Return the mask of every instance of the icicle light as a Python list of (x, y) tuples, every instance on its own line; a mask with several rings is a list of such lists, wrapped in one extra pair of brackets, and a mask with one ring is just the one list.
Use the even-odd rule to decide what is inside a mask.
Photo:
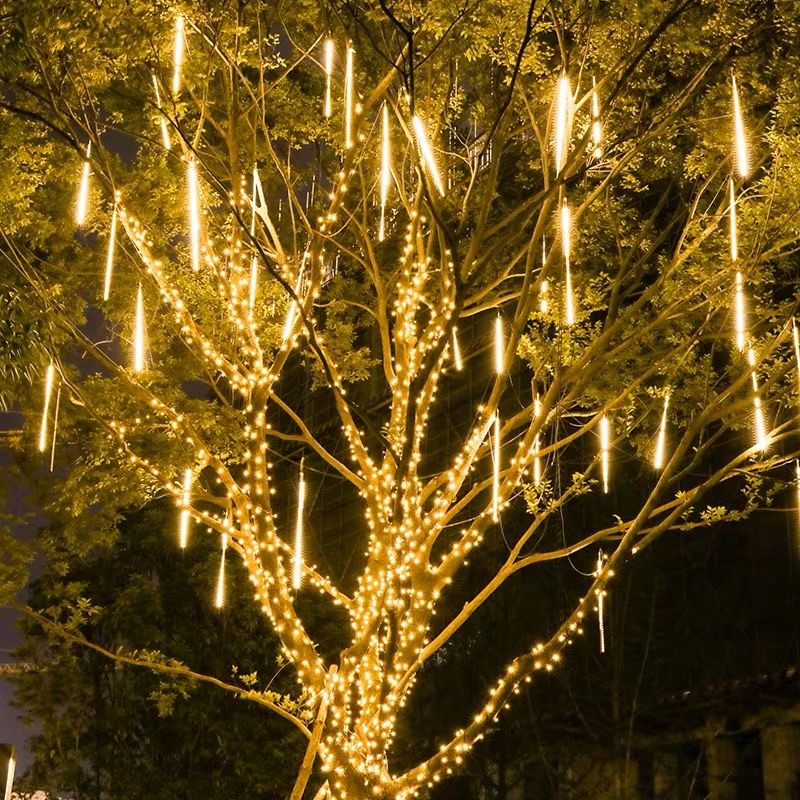
[(199, 188), (195, 158), (190, 158), (187, 167), (187, 184), (190, 243), (192, 265), (193, 271), (199, 271), (200, 267), (200, 217)]
[(346, 63), (344, 89), (344, 113), (345, 135), (345, 148), (350, 149), (353, 145), (353, 140), (352, 136), (353, 128), (354, 98), (354, 49), (348, 44), (346, 56)]
[(184, 38), (185, 34), (184, 27), (184, 19), (183, 15), (177, 15), (175, 23), (175, 32), (173, 52), (173, 73), (172, 88), (173, 94), (179, 94), (181, 83), (181, 73), (183, 61), (184, 47)]
[(428, 139), (426, 130), (423, 122), (419, 116), (415, 115), (412, 120), (412, 124), (424, 166), (440, 195), (444, 197), (445, 193), (444, 187), (438, 169), (431, 145)]
[(609, 422), (607, 416), (603, 415), (600, 421), (600, 444), (601, 466), (601, 475), (604, 493), (608, 494), (609, 488), (609, 461), (610, 439), (610, 433)]
[(738, 241), (735, 188), (733, 178), (729, 178), (729, 223), (730, 253), (731, 261), (735, 263), (738, 259)]
[(495, 321), (494, 334), (494, 350), (495, 372), (498, 375), (502, 375), (504, 371), (504, 359), (505, 349), (503, 323), (501, 315), (498, 313)]
[(664, 466), (666, 442), (666, 436), (668, 412), (670, 397), (668, 392), (664, 398), (664, 402), (653, 461), (653, 465), (656, 470), (661, 470)]
[(111, 282), (113, 270), (114, 262), (116, 239), (117, 221), (118, 212), (116, 202), (112, 211), (106, 261), (103, 294), (103, 300), (108, 301), (110, 294)]
[(46, 451), (47, 441), (49, 410), (55, 378), (55, 367), (53, 362), (51, 361), (48, 366), (45, 379), (44, 401), (41, 419), (38, 446), (39, 451), (42, 452)]
[[(605, 653), (606, 646), (605, 637), (604, 614), (604, 603), (605, 591), (601, 585), (597, 591), (598, 630), (599, 634), (599, 645), (601, 653)], [(598, 554), (595, 576), (598, 578), (602, 575), (603, 561), (603, 555), (601, 550)]]
[[(542, 475), (540, 452), (540, 434), (538, 431), (534, 438), (533, 450), (534, 454), (533, 465), (533, 474), (534, 484), (538, 486), (540, 484)], [(539, 393), (536, 392), (534, 402), (534, 419), (537, 420), (541, 412), (541, 403)]]
[(750, 169), (748, 145), (743, 115), (741, 107), (737, 84), (735, 75), (732, 75), (732, 94), (734, 137), (735, 161), (737, 174), (744, 179), (748, 176)]
[[(292, 333), (297, 315), (297, 305), (296, 301), (293, 297), (290, 301), (282, 332), (282, 337), (284, 341), (288, 340)], [(294, 295), (299, 298), (302, 285), (303, 273), (307, 253), (304, 254), (298, 273), (294, 288)]]
[(292, 583), (294, 591), (300, 589), (302, 583), (303, 541), (304, 509), (305, 504), (306, 486), (304, 478), (304, 459), (301, 459), (298, 487), (295, 530), (295, 537), (293, 559), (293, 576)]
[(797, 326), (794, 317), (792, 320), (792, 327), (794, 351), (798, 376), (798, 382), (800, 385), (800, 332)]
[(744, 351), (746, 339), (746, 329), (744, 299), (743, 284), (743, 278), (741, 272), (737, 270), (735, 281), (735, 324), (736, 346), (740, 351)]
[(215, 605), (217, 609), (223, 608), (225, 597), (225, 568), (226, 554), (228, 542), (228, 537), (227, 533), (223, 533), (221, 537), (221, 551), (220, 562), (217, 585), (215, 595)]
[(171, 142), (166, 120), (163, 113), (159, 88), (157, 79), (154, 73), (152, 75), (152, 81), (155, 93), (156, 103), (159, 113), (160, 127), (163, 145), (166, 150), (171, 150)]
[(759, 389), (756, 365), (756, 357), (752, 347), (748, 349), (748, 360), (751, 370), (751, 375), (753, 395), (755, 435), (756, 445), (761, 452), (765, 452), (768, 448), (768, 438), (762, 404)]
[(493, 463), (492, 506), (492, 519), (495, 523), (499, 521), (499, 499), (500, 477), (500, 451), (501, 447), (500, 436), (500, 422), (499, 411), (495, 411), (493, 422), (493, 440), (492, 449)]
[(457, 371), (462, 371), (463, 367), (463, 363), (457, 334), (457, 330), (454, 326), (452, 336), (453, 360)]
[[(258, 258), (254, 251), (251, 260), (249, 282), (249, 304), (248, 304), (251, 320), (256, 298), (257, 286), (257, 280)], [(258, 175), (257, 170), (254, 166), (253, 172), (252, 201), (250, 231), (251, 241), (255, 239), (256, 221), (256, 211), (258, 184)]]
[(324, 116), (329, 119), (332, 114), (332, 94), (331, 89), (334, 54), (334, 43), (332, 39), (328, 38), (325, 43), (324, 65), (326, 78), (326, 83), (324, 109)]
[(558, 80), (556, 91), (555, 126), (554, 144), (555, 148), (555, 170), (557, 176), (563, 169), (566, 164), (569, 144), (572, 110), (572, 93), (570, 83), (565, 72)]
[(188, 542), (189, 529), (191, 520), (189, 506), (191, 499), (191, 490), (193, 478), (193, 472), (191, 468), (187, 468), (184, 473), (182, 491), (181, 506), (181, 510), (179, 522), (179, 545), (181, 549), (186, 549)]
[(51, 445), (50, 462), (50, 472), (52, 473), (54, 469), (54, 463), (57, 437), (61, 394), (61, 385), (59, 384), (56, 394), (56, 398), (53, 425), (53, 432)]
[(140, 282), (137, 293), (136, 311), (134, 333), (134, 343), (133, 366), (134, 372), (138, 373), (143, 371), (145, 367), (145, 332), (144, 309), (142, 287)]
[(84, 225), (86, 219), (88, 206), (89, 192), (90, 166), (91, 141), (86, 146), (86, 155), (83, 163), (82, 168), (75, 210), (75, 222), (80, 226)]
[(379, 241), (384, 241), (385, 237), (385, 217), (386, 207), (391, 180), (391, 156), (389, 128), (389, 118), (388, 107), (385, 102), (382, 108), (382, 140), (381, 163), (380, 192), (380, 204), (381, 202), (379, 233)]
[(595, 78), (593, 76), (592, 81), (592, 94), (591, 98), (592, 120), (592, 131), (593, 157), (598, 161), (602, 155), (602, 149), (601, 145), (602, 137), (602, 129), (599, 114), (599, 100), (596, 88)]
[(795, 551), (796, 555), (800, 560), (800, 460), (796, 460), (795, 465)]
[(561, 244), (564, 258), (565, 276), (565, 321), (567, 325), (573, 325), (575, 322), (575, 312), (571, 272), (571, 214), (567, 201), (564, 200), (561, 207), (560, 220)]

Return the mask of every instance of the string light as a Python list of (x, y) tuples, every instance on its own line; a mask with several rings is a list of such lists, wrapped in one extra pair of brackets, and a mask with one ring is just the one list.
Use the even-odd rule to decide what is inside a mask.
[(226, 554), (228, 543), (228, 536), (226, 532), (221, 535), (221, 553), (219, 570), (215, 598), (215, 605), (217, 609), (221, 609), (224, 605), (225, 593), (225, 568)]
[(795, 357), (798, 376), (798, 382), (800, 385), (800, 333), (793, 316), (792, 321), (792, 327), (794, 350)]
[(179, 521), (179, 545), (181, 549), (186, 549), (188, 542), (189, 530), (191, 518), (189, 507), (191, 499), (191, 490), (193, 478), (193, 470), (190, 468), (186, 468), (183, 479), (181, 511)]
[(560, 174), (566, 164), (570, 135), (573, 97), (569, 80), (565, 71), (557, 82), (556, 95), (555, 126), (555, 135), (554, 139), (555, 149), (555, 169), (556, 175)]
[[(284, 341), (288, 340), (291, 335), (297, 315), (297, 305), (296, 300), (292, 298), (289, 305), (282, 332), (282, 337)], [(307, 253), (304, 253), (303, 258), (298, 273), (294, 288), (294, 296), (298, 298), (302, 287), (303, 274)]]
[(427, 171), (437, 190), (441, 196), (445, 196), (445, 190), (438, 169), (432, 148), (428, 139), (424, 123), (420, 117), (416, 115), (412, 119), (413, 128), (424, 166)]
[[(542, 475), (540, 454), (540, 434), (538, 430), (534, 437), (533, 452), (534, 450), (533, 469), (533, 475), (534, 483), (537, 487), (540, 484)], [(541, 412), (541, 403), (539, 393), (536, 392), (534, 402), (534, 419), (537, 420)]]
[(58, 429), (61, 391), (61, 385), (59, 384), (56, 394), (56, 398), (53, 425), (53, 433), (51, 446), (50, 463), (50, 472), (53, 472), (54, 468), (54, 462)]
[(736, 288), (735, 291), (735, 323), (736, 345), (740, 351), (744, 351), (746, 339), (746, 329), (743, 284), (743, 280), (741, 272), (737, 270), (735, 281)]
[(749, 173), (750, 168), (748, 147), (746, 131), (743, 117), (735, 74), (732, 74), (732, 94), (734, 133), (734, 143), (736, 170), (740, 177), (746, 178)]
[(495, 523), (499, 521), (499, 498), (500, 476), (500, 452), (501, 448), (500, 433), (500, 422), (499, 411), (496, 411), (493, 419), (493, 446), (492, 450), (493, 460), (493, 473), (492, 514), (492, 519)]
[(116, 240), (117, 218), (118, 212), (116, 202), (111, 213), (112, 214), (107, 252), (103, 294), (103, 300), (108, 301), (110, 295), (110, 291), (114, 260)]
[(572, 326), (575, 322), (575, 310), (574, 303), (570, 261), (571, 253), (571, 214), (566, 198), (562, 203), (560, 216), (561, 230), (561, 240), (565, 269), (565, 320), (566, 324)]
[(452, 334), (453, 357), (455, 366), (457, 371), (462, 371), (463, 365), (462, 357), (457, 334), (457, 330), (454, 326)]
[(188, 217), (189, 215), (190, 243), (192, 267), (196, 273), (200, 268), (200, 211), (198, 177), (194, 158), (190, 158), (187, 167)]
[(380, 197), (381, 208), (380, 212), (379, 241), (383, 242), (385, 238), (385, 216), (386, 206), (391, 179), (391, 159), (388, 106), (385, 102), (382, 108), (382, 157), (381, 164)]
[(759, 390), (756, 366), (756, 359), (754, 351), (751, 346), (748, 350), (748, 360), (751, 370), (751, 376), (753, 395), (755, 432), (756, 446), (761, 452), (765, 452), (768, 448), (768, 437)]
[(657, 441), (653, 461), (653, 465), (656, 470), (661, 470), (664, 464), (666, 440), (667, 419), (670, 396), (668, 392), (664, 398), (663, 409), (659, 428)]
[(324, 116), (329, 119), (332, 114), (332, 101), (331, 88), (334, 54), (334, 43), (332, 39), (328, 38), (325, 43), (325, 50), (324, 63), (326, 79), (324, 110)]
[(592, 129), (593, 157), (598, 161), (602, 155), (601, 139), (602, 141), (602, 128), (599, 116), (599, 100), (596, 88), (595, 78), (593, 76), (592, 81), (592, 96), (591, 100), (592, 114)]
[(41, 419), (39, 437), (38, 448), (40, 452), (44, 452), (47, 444), (47, 437), (49, 408), (51, 400), (55, 376), (55, 367), (53, 362), (51, 361), (48, 366), (46, 373), (44, 396), (44, 401)]
[(600, 424), (600, 442), (601, 464), (601, 473), (604, 494), (609, 492), (609, 461), (610, 439), (610, 432), (609, 421), (605, 414), (601, 417)]
[(87, 143), (85, 158), (83, 162), (80, 181), (75, 210), (75, 221), (79, 227), (85, 224), (87, 214), (89, 193), (90, 166), (91, 142)]
[(141, 282), (138, 287), (137, 296), (134, 335), (134, 349), (133, 366), (134, 372), (138, 373), (144, 370), (145, 366), (145, 331), (144, 308)]
[(494, 341), (495, 371), (497, 375), (502, 375), (504, 371), (504, 353), (505, 349), (504, 340), (503, 322), (499, 311), (495, 319), (494, 337)]
[(293, 577), (292, 584), (294, 590), (300, 590), (302, 579), (303, 549), (303, 533), (304, 511), (306, 488), (304, 477), (304, 459), (301, 459), (298, 489), (296, 514), (295, 537), (293, 559)]
[[(604, 601), (605, 591), (601, 585), (597, 591), (597, 600), (598, 622), (600, 652), (605, 653), (606, 646), (605, 639), (604, 612)], [(595, 576), (599, 579), (602, 573), (603, 561), (603, 555), (602, 550), (599, 550), (596, 566)]]
[(180, 90), (181, 84), (181, 71), (183, 62), (184, 46), (184, 19), (183, 15), (177, 15), (175, 23), (175, 32), (173, 52), (173, 69), (172, 92), (177, 95)]
[(354, 49), (348, 44), (346, 56), (345, 83), (344, 82), (345, 130), (345, 148), (350, 149), (353, 145), (352, 133), (353, 123), (354, 89), (353, 83), (354, 79), (353, 70), (354, 72)]
[(156, 105), (159, 111), (159, 117), (162, 140), (163, 145), (166, 150), (171, 150), (171, 142), (167, 125), (163, 112), (161, 101), (160, 92), (156, 76), (154, 73), (151, 75), (154, 88), (156, 101)]

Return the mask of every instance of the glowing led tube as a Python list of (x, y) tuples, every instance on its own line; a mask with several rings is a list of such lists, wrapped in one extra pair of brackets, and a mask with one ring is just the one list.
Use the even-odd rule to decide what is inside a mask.
[(444, 197), (445, 191), (442, 182), (430, 143), (428, 139), (424, 124), (419, 116), (415, 115), (412, 120), (412, 124), (422, 159), (423, 164), (440, 195)]
[(142, 289), (141, 282), (138, 287), (137, 295), (136, 310), (134, 333), (134, 345), (133, 366), (134, 372), (138, 373), (143, 371), (145, 367), (145, 331), (144, 310)]
[(384, 103), (382, 110), (382, 154), (381, 163), (380, 196), (381, 209), (380, 214), (379, 241), (384, 241), (385, 237), (385, 216), (386, 206), (391, 179), (391, 159), (388, 106)]
[(664, 398), (664, 404), (659, 428), (657, 441), (653, 461), (653, 465), (655, 469), (660, 470), (663, 468), (665, 455), (666, 437), (667, 419), (670, 396), (668, 392)]
[(744, 122), (735, 75), (732, 75), (732, 97), (734, 132), (734, 143), (736, 170), (740, 177), (745, 178), (749, 173), (750, 167), (747, 137)]
[(492, 506), (492, 519), (495, 523), (499, 521), (499, 496), (500, 474), (500, 449), (501, 445), (500, 438), (500, 425), (499, 410), (494, 413), (493, 428), (493, 483)]
[(345, 144), (345, 148), (350, 149), (353, 145), (352, 131), (353, 123), (354, 89), (353, 82), (354, 82), (353, 67), (354, 52), (352, 47), (348, 45), (346, 56), (346, 61), (344, 91), (344, 100)]
[(224, 606), (225, 592), (225, 561), (228, 539), (227, 533), (223, 533), (221, 540), (221, 553), (219, 570), (215, 598), (215, 604), (216, 608), (220, 609)]
[(609, 463), (610, 435), (609, 422), (607, 416), (603, 415), (600, 421), (600, 443), (601, 465), (601, 474), (604, 494), (609, 492)]
[(173, 51), (173, 73), (172, 88), (173, 94), (177, 94), (180, 90), (181, 82), (181, 71), (183, 62), (184, 46), (184, 19), (183, 15), (177, 15), (175, 23), (175, 33)]
[[(540, 448), (540, 434), (538, 431), (534, 437), (533, 452), (534, 450), (533, 473), (534, 484), (538, 486), (540, 484), (542, 475), (541, 469)], [(538, 419), (541, 412), (541, 403), (538, 391), (534, 400), (534, 419)]]
[(89, 193), (90, 165), (91, 141), (87, 144), (85, 160), (82, 165), (81, 175), (75, 210), (75, 221), (80, 227), (85, 223), (87, 214)]
[(572, 94), (569, 79), (564, 72), (557, 82), (556, 93), (555, 128), (554, 144), (555, 148), (555, 170), (557, 175), (562, 171), (566, 163), (570, 134), (570, 121), (572, 109)]
[[(605, 653), (605, 638), (604, 615), (604, 600), (605, 592), (601, 585), (597, 591), (598, 628), (599, 632), (599, 644), (601, 653)], [(596, 570), (595, 576), (599, 578), (602, 574), (603, 558), (601, 550), (598, 555)]]
[(152, 81), (155, 92), (156, 104), (159, 111), (159, 117), (162, 140), (163, 145), (166, 150), (171, 150), (171, 142), (165, 117), (164, 117), (162, 108), (159, 88), (157, 79), (155, 74), (152, 74)]
[(735, 281), (735, 325), (736, 345), (739, 350), (743, 351), (745, 347), (746, 335), (745, 312), (744, 303), (743, 280), (741, 272), (737, 270)]
[(800, 330), (799, 332), (794, 317), (792, 323), (793, 340), (796, 365), (798, 376), (798, 381), (800, 384)]
[(730, 255), (732, 263), (738, 261), (738, 237), (737, 226), (736, 199), (734, 183), (732, 177), (729, 180), (729, 225), (730, 247)]
[(565, 321), (567, 325), (573, 325), (575, 322), (575, 312), (571, 272), (571, 265), (570, 261), (571, 253), (571, 214), (567, 201), (564, 200), (561, 207), (560, 220), (562, 249), (564, 258), (565, 274)]
[(199, 190), (196, 165), (195, 161), (192, 157), (187, 164), (187, 184), (191, 258), (193, 271), (199, 271), (200, 267), (200, 217)]
[(112, 214), (107, 252), (105, 274), (104, 279), (103, 300), (108, 301), (110, 294), (111, 281), (112, 277), (114, 261), (116, 239), (117, 221), (117, 205), (115, 204), (112, 211)]
[(179, 526), (179, 545), (181, 549), (185, 549), (188, 544), (189, 529), (191, 518), (189, 507), (191, 499), (191, 491), (193, 476), (193, 472), (191, 468), (187, 468), (184, 473), (182, 491), (182, 500), (181, 504), (182, 508), (180, 515)]
[(55, 366), (51, 360), (47, 368), (45, 381), (44, 398), (44, 402), (41, 419), (38, 446), (39, 452), (44, 452), (46, 448), (47, 440), (49, 410), (52, 394), (55, 376)]
[(494, 349), (495, 371), (497, 375), (502, 375), (504, 370), (504, 358), (505, 350), (503, 324), (502, 318), (498, 312), (495, 322), (494, 337)]
[(298, 488), (296, 516), (295, 537), (293, 559), (293, 589), (297, 590), (301, 587), (302, 579), (303, 547), (303, 531), (304, 511), (306, 487), (304, 477), (304, 460), (301, 460)]
[(596, 88), (596, 83), (594, 77), (592, 79), (592, 96), (591, 100), (592, 112), (592, 129), (593, 157), (598, 160), (602, 155), (601, 140), (602, 142), (602, 129), (599, 116), (599, 100)]
[(454, 326), (452, 334), (453, 360), (457, 371), (461, 371), (463, 368), (463, 363), (456, 329)]
[(756, 358), (753, 348), (748, 348), (748, 362), (751, 368), (751, 377), (753, 394), (754, 414), (755, 435), (756, 445), (761, 452), (765, 452), (768, 447), (768, 438), (763, 410), (759, 390), (756, 368)]
[(326, 79), (325, 99), (324, 108), (324, 116), (329, 119), (332, 114), (332, 106), (331, 85), (333, 68), (334, 50), (334, 43), (332, 39), (328, 38), (325, 43), (325, 49), (324, 64)]

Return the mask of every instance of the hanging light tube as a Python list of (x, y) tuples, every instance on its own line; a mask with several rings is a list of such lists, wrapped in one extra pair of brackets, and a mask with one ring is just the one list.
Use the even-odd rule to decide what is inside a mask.
[(664, 398), (663, 409), (659, 428), (657, 441), (653, 461), (653, 465), (656, 470), (660, 470), (663, 468), (665, 457), (666, 437), (668, 409), (671, 395), (667, 393)]
[(380, 214), (379, 237), (379, 241), (383, 242), (385, 238), (385, 217), (386, 207), (391, 180), (391, 149), (390, 139), (388, 106), (385, 102), (382, 109), (382, 153), (381, 164), (380, 197), (381, 209)]
[(183, 63), (185, 28), (183, 15), (179, 14), (176, 18), (175, 23), (175, 33), (173, 51), (173, 69), (172, 92), (176, 95), (179, 93), (181, 85), (181, 72)]
[(107, 302), (110, 296), (110, 291), (114, 262), (116, 240), (117, 220), (118, 212), (116, 203), (115, 202), (112, 212), (107, 252), (105, 274), (104, 279), (103, 300)]
[(49, 410), (55, 378), (55, 367), (52, 360), (47, 367), (45, 380), (44, 401), (41, 419), (38, 446), (39, 451), (42, 452), (46, 451), (48, 426)]
[(423, 164), (435, 186), (438, 192), (441, 196), (445, 196), (445, 190), (438, 169), (432, 148), (428, 139), (424, 123), (419, 116), (415, 115), (412, 119), (412, 123), (415, 135), (420, 152)]
[(304, 459), (301, 459), (297, 500), (294, 549), (293, 558), (293, 577), (292, 584), (294, 590), (300, 590), (302, 582), (303, 546), (303, 534), (304, 512), (306, 488), (304, 477)]
[(75, 221), (78, 226), (83, 226), (86, 220), (88, 206), (89, 192), (91, 141), (87, 145), (85, 158), (82, 165), (81, 175), (75, 210)]

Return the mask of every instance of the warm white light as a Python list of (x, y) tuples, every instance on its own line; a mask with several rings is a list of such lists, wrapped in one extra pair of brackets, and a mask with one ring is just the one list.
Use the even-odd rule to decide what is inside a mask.
[(573, 325), (575, 322), (575, 312), (571, 272), (571, 214), (567, 201), (564, 200), (561, 207), (560, 219), (561, 237), (561, 245), (564, 258), (565, 272), (565, 320), (567, 325)]
[(571, 130), (572, 105), (573, 101), (570, 83), (565, 72), (558, 80), (556, 91), (555, 132), (554, 140), (555, 148), (555, 170), (557, 175), (562, 171), (566, 163)]
[(743, 351), (745, 347), (746, 335), (745, 310), (744, 303), (743, 280), (741, 272), (737, 271), (736, 276), (735, 305), (735, 323), (736, 345), (739, 350)]
[(344, 92), (345, 120), (345, 145), (346, 149), (350, 149), (353, 144), (352, 134), (353, 124), (354, 88), (353, 64), (354, 56), (353, 48), (348, 45), (346, 56), (346, 62)]
[(324, 114), (326, 118), (330, 118), (332, 114), (332, 104), (331, 87), (334, 53), (334, 43), (332, 39), (328, 38), (325, 43), (325, 55), (324, 62), (326, 78), (326, 86), (325, 95)]
[[(256, 298), (257, 284), (258, 257), (254, 251), (251, 260), (249, 282), (249, 308), (251, 319)], [(257, 194), (259, 183), (258, 173), (255, 166), (253, 172), (252, 201), (250, 231), (251, 241), (254, 240), (256, 227), (255, 226), (256, 220)]]
[(504, 356), (505, 350), (503, 324), (502, 318), (498, 312), (495, 323), (494, 336), (495, 373), (499, 375), (503, 374), (504, 370)]
[(664, 463), (666, 440), (667, 419), (670, 396), (668, 392), (664, 398), (664, 403), (655, 451), (653, 461), (654, 468), (658, 470), (662, 469)]
[(800, 557), (800, 460), (796, 460), (796, 469), (795, 504), (795, 510), (796, 530), (795, 534), (796, 538), (796, 552), (798, 557)]
[(188, 214), (189, 218), (190, 240), (192, 267), (194, 271), (199, 271), (200, 267), (200, 213), (199, 190), (196, 165), (194, 158), (188, 160), (187, 171)]
[(175, 23), (175, 33), (173, 53), (173, 74), (172, 89), (174, 95), (179, 92), (181, 84), (181, 70), (183, 62), (184, 44), (184, 19), (183, 15), (177, 15)]
[(385, 216), (386, 206), (391, 180), (391, 159), (388, 106), (385, 102), (382, 109), (382, 149), (381, 168), (380, 191), (380, 200), (381, 206), (379, 232), (379, 241), (384, 241), (385, 237)]
[(500, 476), (500, 449), (501, 445), (500, 438), (500, 425), (499, 410), (494, 413), (493, 428), (493, 444), (492, 448), (493, 462), (493, 483), (492, 506), (492, 520), (496, 523), (499, 519), (499, 498)]
[(160, 92), (157, 79), (155, 74), (152, 74), (152, 81), (155, 92), (156, 104), (159, 111), (159, 117), (162, 140), (163, 145), (166, 150), (171, 150), (171, 142), (165, 117), (164, 117), (161, 103)]
[(761, 399), (759, 391), (758, 381), (756, 367), (756, 359), (754, 351), (751, 346), (748, 350), (748, 360), (751, 370), (751, 377), (753, 394), (754, 414), (755, 435), (756, 445), (760, 451), (765, 452), (768, 448), (768, 437)]
[(81, 227), (85, 222), (88, 208), (89, 190), (90, 166), (91, 143), (87, 143), (86, 156), (82, 166), (81, 176), (75, 210), (75, 221)]
[(8, 761), (6, 781), (4, 796), (4, 800), (11, 800), (13, 783), (15, 772), (16, 761), (13, 755), (10, 755)]
[[(599, 632), (599, 644), (601, 653), (605, 653), (605, 638), (604, 615), (604, 600), (605, 592), (601, 585), (597, 591), (598, 628)], [(598, 554), (595, 576), (599, 578), (602, 574), (603, 560), (602, 550)]]
[[(533, 448), (534, 452), (533, 471), (534, 484), (538, 486), (540, 484), (542, 475), (541, 469), (540, 448), (540, 434), (538, 431), (534, 438), (534, 443)], [(534, 401), (534, 420), (537, 420), (541, 412), (541, 400), (537, 391)], [(537, 422), (536, 423), (541, 429), (541, 423)]]
[(734, 183), (732, 177), (729, 180), (729, 224), (730, 246), (730, 255), (733, 262), (738, 261), (738, 238), (737, 227), (736, 200)]
[(599, 100), (596, 88), (596, 83), (594, 77), (592, 79), (592, 96), (591, 100), (592, 114), (592, 140), (594, 148), (593, 155), (595, 159), (599, 159), (602, 155), (601, 141), (602, 139), (602, 128), (599, 116)]
[(103, 300), (108, 301), (110, 294), (110, 289), (113, 270), (116, 240), (117, 218), (117, 207), (115, 203), (112, 214), (107, 252), (106, 264), (104, 281)]
[(463, 363), (456, 329), (454, 326), (452, 334), (453, 360), (457, 371), (461, 371), (463, 368)]
[(302, 459), (301, 462), (298, 489), (296, 514), (295, 537), (293, 559), (293, 577), (292, 584), (294, 589), (297, 590), (301, 587), (302, 579), (303, 549), (303, 531), (304, 511), (306, 487), (304, 477), (304, 467)]
[(800, 331), (799, 331), (794, 318), (792, 320), (792, 326), (794, 349), (799, 385), (800, 383)]
[(145, 367), (145, 332), (144, 309), (141, 282), (138, 287), (136, 309), (134, 336), (134, 347), (133, 368), (136, 373), (143, 371)]
[(191, 517), (189, 507), (191, 496), (191, 489), (193, 477), (193, 472), (191, 468), (187, 468), (184, 473), (182, 492), (182, 507), (179, 524), (179, 545), (181, 549), (185, 549), (188, 544), (188, 536)]
[(431, 146), (429, 142), (424, 124), (420, 117), (415, 115), (412, 120), (415, 135), (422, 158), (423, 164), (440, 195), (444, 196), (445, 192)]
[(216, 608), (220, 609), (224, 606), (225, 592), (225, 560), (228, 538), (227, 534), (223, 532), (221, 543), (221, 554), (219, 571), (215, 597), (215, 604)]
[(608, 494), (609, 486), (609, 460), (610, 438), (610, 431), (609, 422), (607, 416), (603, 415), (600, 421), (600, 440), (601, 462), (601, 473), (604, 493)]
[(740, 177), (745, 178), (749, 173), (750, 168), (747, 138), (735, 74), (732, 77), (732, 94), (734, 125), (734, 139), (736, 170)]
[(55, 367), (53, 362), (51, 361), (48, 366), (46, 373), (44, 396), (44, 403), (42, 412), (39, 436), (38, 448), (40, 452), (44, 452), (46, 448), (48, 426), (49, 410), (52, 394), (55, 376)]
[[(282, 337), (285, 342), (290, 336), (294, 326), (297, 315), (297, 302), (293, 297), (290, 301), (282, 332)], [(304, 265), (305, 267), (306, 254), (304, 254), (298, 273), (294, 289), (294, 295), (299, 298), (299, 294), (301, 290)]]

